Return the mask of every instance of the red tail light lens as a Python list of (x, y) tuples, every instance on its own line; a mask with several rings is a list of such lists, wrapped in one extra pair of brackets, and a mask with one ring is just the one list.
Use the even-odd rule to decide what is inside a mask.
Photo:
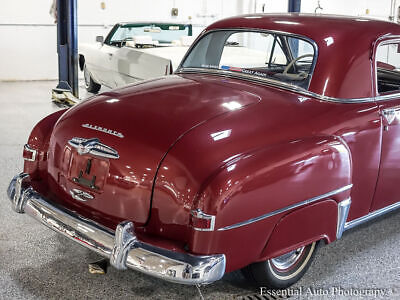
[(27, 144), (25, 144), (24, 147), (23, 152), (23, 156), (24, 160), (29, 161), (35, 161), (37, 158), (37, 150), (33, 149)]
[(213, 231), (215, 226), (215, 216), (207, 214), (198, 209), (191, 211), (191, 226), (192, 226), (194, 230), (201, 231)]

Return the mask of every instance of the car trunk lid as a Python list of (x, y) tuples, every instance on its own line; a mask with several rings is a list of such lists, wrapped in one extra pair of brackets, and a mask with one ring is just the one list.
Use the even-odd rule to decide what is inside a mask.
[(165, 78), (147, 82), (105, 93), (84, 102), (65, 113), (55, 126), (50, 142), (48, 157), (49, 163), (48, 171), (58, 187), (58, 196), (63, 202), (78, 205), (99, 219), (106, 218), (114, 225), (123, 220), (132, 220), (138, 225), (146, 223), (150, 211), (153, 183), (159, 164), (172, 145), (189, 130), (214, 117), (258, 102), (259, 97), (239, 89), (237, 85), (220, 85), (220, 79), (190, 79), (177, 76), (171, 76)]

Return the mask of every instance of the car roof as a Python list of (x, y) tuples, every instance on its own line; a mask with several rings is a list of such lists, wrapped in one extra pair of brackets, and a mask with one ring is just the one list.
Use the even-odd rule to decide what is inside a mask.
[(341, 32), (351, 35), (355, 38), (359, 39), (359, 33), (368, 30), (369, 35), (378, 37), (391, 31), (398, 31), (400, 34), (400, 26), (396, 23), (360, 17), (334, 15), (288, 13), (284, 14), (256, 14), (244, 15), (223, 19), (212, 24), (208, 29), (235, 27), (247, 27), (274, 30), (283, 31), (306, 36), (314, 40), (319, 40), (326, 37), (327, 34), (333, 34)]
[(116, 24), (121, 25), (157, 25), (157, 24), (164, 25), (186, 25), (188, 26), (193, 24), (181, 22), (159, 22), (145, 21), (139, 22), (141, 21), (136, 21), (134, 22), (119, 22)]
[(206, 31), (233, 28), (245, 28), (258, 29), (288, 33), (305, 37), (314, 41), (318, 49), (318, 58), (309, 90), (320, 95), (335, 98), (351, 99), (358, 98), (368, 98), (376, 96), (371, 83), (373, 79), (371, 61), (373, 45), (380, 38), (384, 36), (400, 36), (400, 25), (390, 22), (358, 17), (289, 13), (286, 14), (261, 14), (243, 15), (220, 20), (207, 27)]

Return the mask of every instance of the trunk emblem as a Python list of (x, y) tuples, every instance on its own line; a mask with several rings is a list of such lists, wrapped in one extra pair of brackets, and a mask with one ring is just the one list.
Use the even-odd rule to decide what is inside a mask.
[(83, 202), (85, 202), (94, 198), (95, 197), (88, 193), (78, 189), (72, 189), (71, 188), (70, 193), (73, 199)]
[(90, 129), (95, 130), (106, 133), (112, 135), (113, 135), (120, 138), (124, 138), (124, 135), (121, 133), (114, 130), (108, 129), (103, 127), (90, 124), (86, 123), (81, 125), (82, 127)]
[(110, 147), (104, 144), (100, 143), (99, 139), (95, 138), (87, 139), (76, 137), (75, 137), (68, 141), (68, 144), (76, 149), (79, 155), (88, 154), (92, 154), (96, 156), (114, 159), (118, 159), (119, 155), (117, 151)]

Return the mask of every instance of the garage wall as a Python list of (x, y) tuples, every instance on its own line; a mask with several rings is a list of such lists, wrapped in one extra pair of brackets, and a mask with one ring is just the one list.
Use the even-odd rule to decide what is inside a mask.
[[(346, 15), (359, 16), (380, 19), (384, 20), (388, 20), (391, 13), (391, 6), (392, 0), (350, 0), (320, 0), (320, 5), (323, 9), (318, 9), (316, 12), (326, 14), (333, 14)], [(316, 8), (318, 7), (318, 0), (302, 0), (301, 7), (302, 12), (310, 13), (314, 13)]]
[[(96, 35), (106, 35), (112, 24), (122, 21), (166, 21), (170, 20), (187, 22), (191, 22), (194, 27), (194, 34), (198, 34), (206, 25), (218, 19), (243, 13), (262, 12), (263, 6), (265, 12), (287, 12), (287, 1), (283, 0), (134, 0), (78, 0), (78, 35), (79, 43), (93, 42)], [(52, 0), (42, 0), (38, 1), (26, 0), (0, 0), (0, 36), (1, 40), (0, 55), (0, 80), (34, 80), (57, 79), (56, 26), (49, 12)], [(334, 13), (352, 15), (366, 15), (368, 10), (368, 16), (387, 19), (390, 13), (390, 0), (352, 0), (320, 0), (324, 13)], [(318, 2), (317, 0), (302, 0), (302, 12), (313, 12)], [(174, 18), (170, 15), (172, 7), (178, 7), (180, 16)], [(102, 1), (106, 5), (104, 10), (101, 6)]]
[[(153, 20), (166, 21), (170, 20), (194, 23), (194, 34), (198, 34), (206, 25), (218, 19), (243, 13), (253, 12), (258, 6), (260, 10), (263, 3), (268, 2), (268, 12), (287, 11), (287, 1), (275, 0), (264, 1), (260, 0), (140, 0), (78, 0), (78, 35), (79, 43), (93, 42), (96, 35), (106, 35), (113, 23), (124, 21), (144, 21)], [(56, 26), (49, 12), (52, 0), (33, 1), (29, 0), (0, 0), (0, 35), (1, 39), (0, 56), (0, 80), (33, 80), (56, 79), (58, 75), (57, 67), (56, 40)], [(172, 7), (178, 7), (180, 16), (173, 18), (169, 15)], [(105, 9), (100, 8), (103, 1), (105, 5)]]

